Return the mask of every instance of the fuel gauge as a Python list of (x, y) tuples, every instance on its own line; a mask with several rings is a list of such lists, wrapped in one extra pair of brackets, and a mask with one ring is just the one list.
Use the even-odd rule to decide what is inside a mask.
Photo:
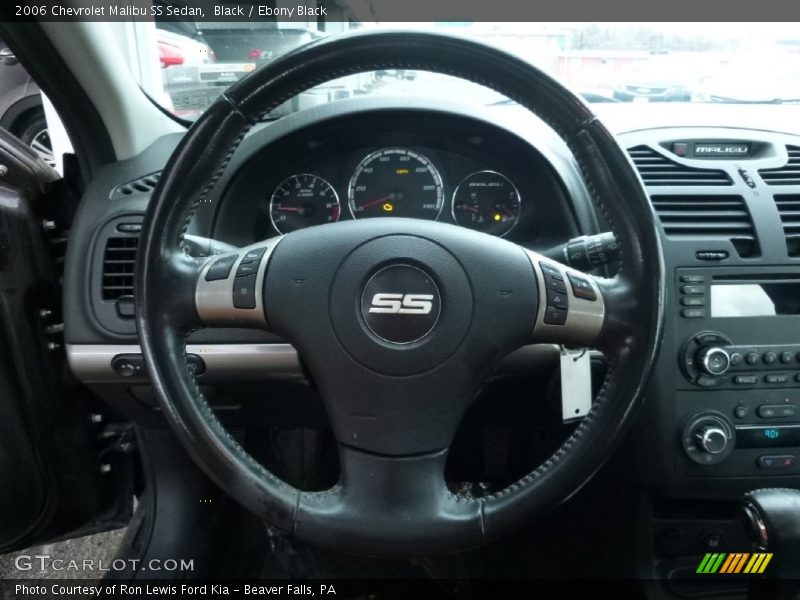
[(521, 202), (519, 194), (513, 183), (505, 176), (497, 172), (486, 170), (470, 174), (457, 187), (453, 196), (452, 211), (455, 222), (462, 226), (500, 237), (504, 236), (516, 225), (520, 214)]

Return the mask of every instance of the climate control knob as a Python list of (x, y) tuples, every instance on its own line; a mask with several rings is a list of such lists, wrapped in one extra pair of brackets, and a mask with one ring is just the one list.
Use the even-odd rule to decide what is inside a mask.
[(698, 368), (703, 372), (709, 375), (715, 376), (719, 376), (727, 372), (731, 364), (731, 359), (728, 351), (721, 347), (715, 346), (708, 346), (700, 349), (695, 356), (695, 361)]
[(688, 457), (693, 461), (702, 465), (711, 465), (720, 463), (728, 457), (735, 447), (735, 429), (728, 419), (720, 413), (710, 411), (697, 414), (687, 420), (682, 433), (682, 445)]
[(713, 454), (718, 454), (724, 451), (728, 443), (728, 437), (724, 429), (711, 425), (705, 425), (695, 435), (699, 447), (706, 452)]

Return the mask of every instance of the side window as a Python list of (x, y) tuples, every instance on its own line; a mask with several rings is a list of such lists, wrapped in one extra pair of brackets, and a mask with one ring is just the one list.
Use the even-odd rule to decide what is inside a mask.
[(61, 122), (52, 106), (4, 40), (0, 39), (0, 126), (8, 130), (29, 146), (46, 162), (61, 172), (61, 158), (64, 153), (72, 151), (71, 145)]

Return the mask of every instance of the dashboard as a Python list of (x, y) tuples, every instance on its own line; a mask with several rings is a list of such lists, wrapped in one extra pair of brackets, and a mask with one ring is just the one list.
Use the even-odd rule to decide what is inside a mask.
[(418, 111), (379, 110), (371, 113), (327, 119), (311, 128), (302, 128), (262, 148), (245, 149), (230, 180), (223, 183), (212, 238), (243, 245), (310, 226), (346, 220), (391, 217), (438, 220), (530, 245), (577, 231), (562, 181), (542, 153), (512, 131), (492, 126), (482, 120)]
[[(791, 482), (800, 472), (800, 348), (797, 294), (800, 276), (800, 133), (773, 130), (738, 127), (736, 122), (749, 108), (713, 107), (713, 113), (664, 116), (670, 109), (661, 107), (646, 120), (626, 108), (607, 117), (645, 185), (659, 224), (668, 279), (665, 333), (649, 396), (648, 426), (635, 430), (646, 450), (636, 457), (646, 465), (637, 471), (653, 488), (672, 494), (695, 494), (697, 480), (717, 479), (719, 493), (737, 493), (755, 481)], [(381, 216), (437, 220), (499, 236), (541, 252), (577, 236), (600, 234), (610, 229), (595, 210), (566, 145), (543, 123), (511, 107), (443, 106), (440, 100), (364, 98), (317, 107), (258, 127), (242, 141), (226, 170), (198, 203), (187, 232), (202, 242), (191, 250), (203, 255), (216, 253), (215, 245), (240, 247), (290, 231), (337, 221)], [(65, 286), (65, 334), (70, 365), (79, 379), (127, 411), (126, 397), (147, 411), (153, 407), (133, 322), (133, 277), (139, 231), (150, 194), (180, 135), (165, 137), (143, 155), (108, 167), (91, 185), (77, 214), (68, 253)], [(294, 348), (267, 332), (242, 329), (198, 330), (188, 340), (190, 361), (211, 393), (218, 383), (306, 378)], [(693, 117), (708, 125), (675, 126)]]
[[(710, 550), (705, 541), (720, 538), (736, 541), (740, 531), (731, 500), (758, 486), (797, 487), (800, 476), (800, 263), (800, 131), (786, 131), (796, 121), (789, 107), (609, 107), (603, 117), (641, 177), (660, 229), (666, 273), (666, 316), (662, 344), (641, 417), (627, 441), (638, 450), (623, 457), (625, 475), (658, 498), (642, 517), (666, 570), (681, 570), (683, 557)], [(242, 142), (225, 172), (198, 203), (187, 232), (201, 241), (191, 250), (201, 255), (227, 251), (297, 229), (336, 221), (384, 216), (436, 220), (482, 231), (542, 252), (578, 236), (600, 234), (610, 229), (596, 210), (567, 147), (547, 126), (516, 107), (480, 107), (442, 104), (442, 100), (361, 98), (310, 109), (256, 128)], [(139, 232), (148, 201), (160, 173), (182, 136), (167, 136), (138, 157), (105, 168), (87, 190), (71, 232), (64, 282), (65, 339), (72, 372), (98, 395), (131, 417), (146, 423), (158, 409), (144, 370), (133, 318), (133, 277)], [(301, 359), (292, 347), (267, 332), (243, 329), (211, 329), (194, 332), (187, 341), (188, 361), (211, 403), (222, 409), (250, 394), (260, 396), (266, 381), (299, 412), (314, 407)], [(558, 360), (558, 348), (527, 347), (538, 356)], [(299, 383), (291, 392), (280, 392), (285, 381)], [(681, 504), (684, 498), (702, 499), (707, 504)]]

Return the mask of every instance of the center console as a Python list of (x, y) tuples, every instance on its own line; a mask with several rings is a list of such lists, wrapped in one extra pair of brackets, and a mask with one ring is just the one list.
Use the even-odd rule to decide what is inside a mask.
[(800, 473), (800, 439), (800, 270), (780, 268), (749, 269), (718, 267), (675, 269), (675, 280), (678, 348), (677, 365), (682, 376), (675, 390), (675, 406), (683, 458), (677, 462), (677, 476), (701, 476), (742, 477)]

